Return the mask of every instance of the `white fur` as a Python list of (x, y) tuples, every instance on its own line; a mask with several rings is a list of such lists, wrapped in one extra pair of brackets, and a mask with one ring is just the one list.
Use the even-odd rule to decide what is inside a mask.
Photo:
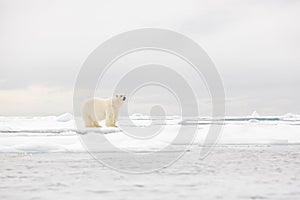
[(86, 127), (101, 127), (98, 122), (98, 121), (105, 120), (105, 123), (107, 127), (116, 127), (116, 123), (119, 113), (119, 109), (123, 102), (125, 97), (124, 95), (116, 95), (112, 98), (107, 99), (99, 98), (95, 98), (87, 100), (84, 104), (82, 108), (82, 116)]

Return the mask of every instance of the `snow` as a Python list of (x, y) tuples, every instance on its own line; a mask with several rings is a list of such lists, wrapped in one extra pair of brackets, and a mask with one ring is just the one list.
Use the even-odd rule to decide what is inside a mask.
[(132, 114), (130, 117), (130, 119), (135, 120), (149, 120), (150, 118), (150, 116), (144, 114), (138, 113), (134, 113), (136, 114)]
[(81, 152), (85, 151), (80, 141), (76, 135), (71, 135), (69, 136), (25, 136), (5, 137), (1, 137), (0, 150), (0, 152), (19, 152), (35, 153), (64, 152)]
[[(105, 135), (105, 138), (118, 148), (135, 151), (158, 151), (169, 145), (176, 145), (173, 141), (177, 133), (181, 126), (198, 126), (195, 141), (192, 141), (194, 145), (202, 145), (211, 125), (220, 125), (221, 121), (207, 118), (194, 118), (182, 120), (177, 116), (170, 116), (163, 118), (146, 116), (141, 114), (136, 114), (127, 119), (132, 121), (136, 128), (137, 137), (143, 137), (144, 130), (149, 127), (154, 127), (163, 128), (160, 134), (152, 136), (146, 135), (149, 138), (145, 140), (131, 137), (127, 129), (126, 124), (130, 124), (124, 119), (119, 120), (120, 128), (94, 128), (76, 129), (74, 118), (70, 113), (66, 113), (57, 117), (53, 116), (41, 117), (0, 117), (0, 152), (81, 152), (86, 151), (79, 138), (84, 135), (95, 135), (100, 134)], [(259, 116), (255, 111), (251, 116), (256, 118), (242, 117), (229, 117), (225, 118), (223, 130), (219, 139), (217, 145), (254, 145), (258, 144), (275, 145), (300, 144), (300, 120), (299, 115), (293, 114), (288, 114), (284, 116)], [(179, 144), (186, 144), (190, 142), (182, 140)]]
[(253, 112), (250, 117), (253, 118), (258, 118), (260, 116), (257, 111), (253, 111)]
[[(162, 119), (150, 117), (146, 120), (144, 116), (133, 118), (140, 123), (135, 129), (142, 130), (147, 128), (150, 120), (153, 127), (165, 127), (163, 132), (146, 140), (133, 139), (125, 133), (127, 121), (123, 119), (119, 120), (120, 128), (98, 128), (76, 129), (74, 118), (67, 114), (63, 121), (56, 120), (62, 116), (34, 117), (0, 117), (0, 164), (1, 199), (100, 199), (114, 199), (122, 197), (124, 199), (202, 199), (300, 199), (299, 187), (300, 129), (300, 118), (294, 114), (283, 116), (259, 116), (255, 115), (255, 119), (249, 120), (249, 116), (243, 117), (226, 117), (223, 129), (217, 144), (210, 155), (203, 160), (199, 158), (199, 153), (210, 126), (222, 124), (219, 120), (206, 117), (183, 120), (177, 116), (169, 116)], [(180, 126), (189, 127), (198, 125), (195, 141), (188, 151), (174, 164), (160, 171), (148, 174), (135, 175), (118, 172), (104, 166), (92, 158), (81, 142), (83, 137), (103, 136), (112, 143), (121, 149), (140, 152), (145, 151), (157, 151), (168, 145), (180, 146), (185, 145), (187, 141), (172, 142)], [(111, 156), (114, 152), (103, 151), (101, 154), (127, 164), (126, 158), (120, 154)], [(171, 156), (172, 152), (160, 152), (167, 157)], [(155, 160), (152, 165), (163, 161)]]
[(56, 116), (56, 121), (62, 122), (66, 122), (69, 121), (74, 120), (74, 119), (73, 115), (69, 113), (66, 113), (61, 115), (57, 117)]
[(282, 119), (280, 120), (289, 121), (300, 121), (300, 115), (298, 114), (287, 113), (288, 114), (286, 114), (280, 118)]
[[(0, 199), (39, 199), (48, 200), (57, 199), (76, 200), (87, 199), (91, 200), (102, 199), (110, 200), (119, 199), (129, 200), (140, 199), (150, 200), (155, 199), (208, 199), (212, 200), (231, 199), (243, 200), (248, 199), (288, 199), (295, 200), (300, 198), (299, 187), (300, 181), (299, 177), (300, 171), (299, 165), (300, 151), (300, 145), (284, 146), (268, 146), (223, 146), (215, 148), (213, 153), (204, 160), (198, 160), (199, 149), (195, 148), (188, 152), (179, 160), (171, 166), (155, 173), (135, 175), (118, 172), (104, 166), (95, 160), (87, 153), (72, 153), (66, 152), (46, 153), (12, 153), (0, 154), (1, 166), (0, 164), (1, 178)], [(127, 163), (123, 156), (115, 158)]]

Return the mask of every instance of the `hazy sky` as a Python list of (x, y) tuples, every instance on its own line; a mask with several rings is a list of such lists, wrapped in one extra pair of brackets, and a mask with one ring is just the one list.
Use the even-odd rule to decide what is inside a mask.
[(58, 1), (50, 0), (0, 0), (0, 115), (55, 115), (66, 112), (72, 112), (73, 86), (81, 66), (89, 54), (104, 41), (117, 34), (134, 29), (146, 27), (163, 28), (173, 30), (186, 35), (202, 46), (214, 62), (223, 80), (227, 100), (226, 109), (227, 115), (248, 115), (255, 110), (262, 115), (281, 115), (287, 113), (300, 113), (300, 36), (300, 1), (286, 0), (279, 1), (273, 0), (253, 0), (245, 1), (235, 0), (221, 1), (217, 0), (195, 1), (154, 0), (150, 1), (133, 0), (121, 1), (86, 1), (62, 0)]

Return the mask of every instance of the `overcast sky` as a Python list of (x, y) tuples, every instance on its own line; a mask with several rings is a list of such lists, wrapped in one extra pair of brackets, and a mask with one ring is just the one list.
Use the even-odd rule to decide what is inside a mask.
[(98, 46), (109, 38), (122, 32), (145, 27), (164, 28), (176, 31), (189, 37), (202, 46), (214, 62), (221, 75), (224, 85), (227, 99), (226, 108), (227, 115), (248, 115), (255, 110), (262, 115), (281, 115), (287, 113), (300, 113), (300, 36), (300, 1), (292, 0), (251, 0), (247, 1), (233, 0), (221, 1), (217, 0), (195, 1), (154, 0), (148, 1), (135, 0), (117, 1), (112, 0), (108, 1), (40, 0), (0, 0), (0, 115), (55, 115), (66, 112), (72, 112), (73, 89), (76, 78), (81, 66), (89, 54)]

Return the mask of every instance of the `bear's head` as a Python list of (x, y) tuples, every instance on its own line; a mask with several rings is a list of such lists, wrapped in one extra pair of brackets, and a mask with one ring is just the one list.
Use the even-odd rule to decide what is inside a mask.
[(117, 104), (121, 105), (126, 99), (126, 96), (122, 94), (123, 95), (118, 94), (114, 96), (114, 100)]

